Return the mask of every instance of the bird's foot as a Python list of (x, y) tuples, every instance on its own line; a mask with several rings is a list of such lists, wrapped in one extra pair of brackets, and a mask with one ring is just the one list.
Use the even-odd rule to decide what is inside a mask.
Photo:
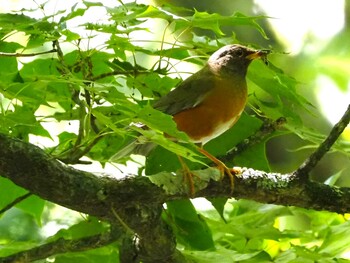
[(223, 179), (225, 175), (228, 176), (228, 177), (230, 181), (230, 195), (233, 193), (234, 189), (234, 183), (235, 177), (236, 175), (241, 173), (241, 169), (237, 167), (231, 168), (231, 169), (227, 167), (224, 163), (211, 154), (206, 151), (202, 148), (199, 148), (199, 151), (208, 158), (214, 162), (217, 166), (216, 168), (219, 169), (221, 176), (221, 180)]
[(194, 197), (195, 193), (194, 179), (192, 178), (196, 177), (194, 176), (199, 177), (194, 174), (193, 174), (187, 165), (184, 161), (179, 155), (178, 157), (180, 162), (183, 170), (184, 180), (185, 183), (186, 181), (189, 191), (189, 197), (192, 198)]

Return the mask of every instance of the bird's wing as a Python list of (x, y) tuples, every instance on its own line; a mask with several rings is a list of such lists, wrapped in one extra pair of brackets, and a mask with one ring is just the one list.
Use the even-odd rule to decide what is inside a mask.
[(207, 96), (210, 89), (214, 87), (215, 83), (215, 77), (212, 72), (204, 68), (190, 77), (184, 81), (176, 88), (158, 100), (153, 106), (154, 108), (170, 115), (175, 115), (175, 114), (184, 110), (198, 106), (204, 99)]

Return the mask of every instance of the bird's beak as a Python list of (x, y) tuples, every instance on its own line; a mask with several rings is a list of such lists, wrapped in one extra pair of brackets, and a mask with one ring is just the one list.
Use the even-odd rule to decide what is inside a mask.
[(268, 50), (256, 50), (258, 51), (254, 51), (250, 54), (246, 56), (247, 59), (252, 60), (259, 58), (263, 58), (261, 59), (266, 60), (267, 55), (270, 53)]

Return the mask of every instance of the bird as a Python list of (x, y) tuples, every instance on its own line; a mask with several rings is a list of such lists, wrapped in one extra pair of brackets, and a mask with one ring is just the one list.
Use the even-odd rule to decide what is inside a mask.
[[(214, 162), (222, 175), (227, 175), (230, 179), (231, 188), (233, 191), (234, 185), (234, 178), (232, 170), (210, 153), (203, 149), (203, 145), (222, 134), (233, 126), (238, 120), (244, 110), (247, 100), (247, 87), (246, 76), (248, 67), (252, 61), (258, 58), (262, 58), (266, 63), (268, 50), (255, 50), (239, 44), (230, 44), (220, 48), (210, 56), (204, 67), (183, 81), (176, 87), (153, 104), (153, 108), (167, 114), (171, 115), (176, 124), (179, 131), (185, 132), (193, 143), (199, 144), (198, 151)], [(118, 158), (122, 155), (133, 153), (147, 153), (152, 147), (138, 143), (136, 139), (133, 145), (128, 146), (112, 159)], [(191, 194), (194, 194), (194, 183), (191, 175), (188, 175), (189, 185)]]

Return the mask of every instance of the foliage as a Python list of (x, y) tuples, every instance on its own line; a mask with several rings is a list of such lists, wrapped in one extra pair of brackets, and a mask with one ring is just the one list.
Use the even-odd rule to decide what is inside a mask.
[[(167, 93), (186, 75), (182, 67), (201, 67), (208, 56), (219, 46), (239, 41), (235, 35), (227, 36), (223, 31), (223, 27), (231, 26), (252, 28), (265, 39), (269, 38), (258, 22), (268, 18), (246, 16), (238, 12), (230, 16), (190, 10), (169, 5), (160, 7), (129, 2), (107, 7), (99, 2), (80, 1), (65, 10), (47, 11), (44, 3), (35, 10), (22, 10), (16, 13), (0, 14), (0, 52), (32, 54), (29, 58), (19, 56), (0, 56), (0, 132), (27, 141), (36, 141), (40, 137), (48, 138), (51, 144), (43, 148), (55, 158), (69, 164), (77, 164), (85, 161), (85, 157), (106, 167), (113, 155), (133, 140), (138, 132), (142, 132), (146, 140), (152, 141), (162, 146), (155, 149), (139, 169), (139, 173), (153, 174), (164, 171), (175, 171), (180, 168), (175, 153), (186, 158), (191, 168), (203, 167), (206, 160), (197, 153), (185, 135), (177, 130), (171, 117), (157, 111), (150, 106), (152, 101)], [(218, 200), (213, 200), (209, 210), (201, 211), (188, 200), (168, 203), (162, 218), (172, 227), (177, 238), (178, 246), (188, 258), (198, 262), (341, 262), (348, 251), (349, 239), (347, 215), (342, 216), (334, 213), (309, 211), (302, 209), (259, 204), (244, 200)], [(252, 88), (249, 101), (254, 111), (249, 108), (234, 128), (208, 144), (207, 148), (215, 155), (222, 155), (260, 128), (265, 118), (274, 119), (284, 116), (287, 120), (286, 130), (272, 136), (283, 136), (287, 133), (295, 134), (308, 141), (309, 145), (315, 146), (324, 136), (303, 124), (301, 112), (315, 112), (307, 100), (298, 93), (298, 81), (286, 74), (271, 61), (267, 66), (260, 60), (251, 65), (248, 75), (249, 84)], [(20, 251), (63, 237), (70, 239), (106, 232), (109, 226), (93, 218), (83, 218), (74, 214), (72, 220), (62, 219), (54, 213), (56, 206), (37, 197), (31, 197), (5, 213), (0, 220), (0, 257)], [(114, 244), (95, 250), (57, 255), (55, 262), (115, 262), (118, 252)], [(264, 141), (244, 152), (235, 159), (235, 164), (269, 171), (269, 162), (266, 157)], [(0, 177), (0, 207), (4, 207), (27, 191)], [(45, 230), (51, 223), (62, 230), (48, 238)], [(135, 126), (128, 127), (129, 123), (143, 123), (152, 128), (152, 132), (141, 130)], [(162, 135), (168, 134), (181, 139), (187, 144), (176, 144)], [(88, 20), (97, 11), (106, 14), (96, 21)], [(34, 18), (33, 13), (38, 10), (44, 13), (40, 18)], [(36, 56), (34, 54), (52, 49), (52, 53)], [(347, 152), (347, 146), (341, 145), (341, 151)]]

